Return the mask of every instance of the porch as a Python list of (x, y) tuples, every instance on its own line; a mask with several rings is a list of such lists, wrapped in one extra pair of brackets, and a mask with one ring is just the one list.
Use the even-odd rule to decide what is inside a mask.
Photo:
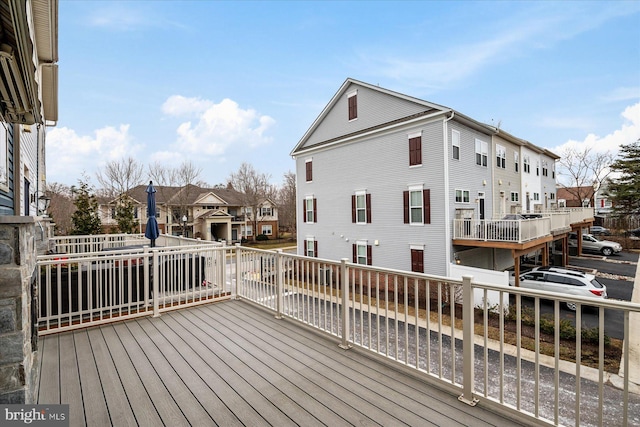
[(70, 403), (70, 426), (181, 425), (272, 425), (276, 426), (299, 425), (411, 425), (415, 426), (438, 425), (508, 426), (517, 424), (481, 406), (471, 407), (459, 401), (454, 394), (431, 386), (418, 378), (355, 350), (341, 350), (336, 339), (319, 335), (286, 319), (278, 320), (264, 310), (243, 301), (229, 301), (170, 312), (156, 318), (143, 318), (41, 337), (42, 365), (38, 404)]
[[(42, 357), (38, 403), (70, 403), (72, 420), (95, 425), (147, 424), (146, 419), (169, 425), (285, 424), (446, 425), (602, 425), (605, 419), (616, 425), (640, 424), (640, 391), (623, 372), (634, 372), (630, 355), (631, 326), (640, 315), (640, 304), (609, 300), (602, 301), (482, 283), (466, 277), (461, 280), (353, 264), (235, 246), (231, 247), (183, 239), (179, 246), (101, 251), (96, 253), (56, 254), (39, 257), (39, 293), (48, 297), (39, 301), (38, 324)], [(605, 317), (611, 309), (624, 313), (624, 342), (619, 374), (606, 371), (608, 347), (604, 332)], [(598, 311), (599, 329), (596, 333), (597, 366), (584, 366), (580, 355), (583, 347), (581, 308)], [(575, 337), (560, 337), (563, 301), (577, 302)], [(541, 304), (549, 300), (553, 306), (551, 341), (544, 353), (541, 347)], [(526, 297), (534, 300), (534, 313), (526, 313), (521, 300)], [(576, 348), (575, 360), (565, 360), (564, 346)], [(510, 323), (519, 325), (513, 331), (515, 345), (505, 339)], [(521, 319), (533, 315), (534, 327), (525, 329)], [(536, 345), (526, 350), (521, 344), (533, 338)], [(614, 374), (618, 378), (616, 388), (608, 381)], [(128, 238), (113, 245), (131, 246)], [(69, 248), (82, 247), (69, 241)]]

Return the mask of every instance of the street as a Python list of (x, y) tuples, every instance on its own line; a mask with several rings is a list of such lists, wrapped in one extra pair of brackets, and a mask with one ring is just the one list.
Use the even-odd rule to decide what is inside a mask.
[[(631, 301), (634, 285), (633, 281), (621, 280), (610, 277), (622, 276), (629, 278), (633, 278), (636, 272), (638, 257), (638, 253), (623, 252), (609, 257), (570, 257), (570, 266), (596, 269), (598, 273), (597, 280), (607, 287), (608, 298), (627, 301)], [(606, 335), (612, 338), (624, 339), (624, 321), (622, 311), (605, 309), (604, 319)], [(599, 311), (592, 307), (583, 307), (582, 316), (582, 328), (597, 328), (599, 323)], [(541, 313), (553, 316), (554, 306), (551, 301), (541, 301), (540, 307)], [(561, 304), (561, 317), (572, 320), (575, 327), (576, 313), (569, 310)], [(533, 308), (533, 298), (523, 298), (523, 305)], [(603, 272), (607, 277), (601, 277)]]

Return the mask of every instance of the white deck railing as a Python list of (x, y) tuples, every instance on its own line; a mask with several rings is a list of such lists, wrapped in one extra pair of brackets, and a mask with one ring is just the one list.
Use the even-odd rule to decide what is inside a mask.
[[(589, 299), (475, 282), (470, 276), (460, 280), (334, 261), (242, 247), (215, 247), (211, 245), (102, 252), (79, 255), (40, 257), (40, 333), (44, 334), (145, 315), (159, 315), (164, 311), (229, 298), (241, 298), (272, 310), (275, 316), (290, 318), (335, 337), (343, 348), (357, 347), (411, 369), (428, 381), (457, 392), (462, 401), (472, 404), (478, 402), (517, 417), (525, 415), (533, 421), (554, 425), (611, 425), (629, 425), (637, 422), (640, 411), (640, 396), (631, 392), (634, 386), (625, 375), (618, 390), (607, 383), (610, 374), (605, 370), (607, 342), (605, 334), (605, 315), (620, 311), (624, 326), (624, 339), (622, 348), (623, 372), (632, 372), (629, 359), (630, 316), (640, 316), (640, 305), (621, 301)], [(596, 311), (599, 329), (590, 331), (597, 344), (597, 367), (586, 367), (583, 362), (583, 306)], [(575, 337), (561, 337), (569, 317), (559, 307), (566, 301), (576, 302)], [(553, 328), (552, 354), (544, 354), (541, 345), (542, 323)], [(488, 306), (487, 292), (498, 292), (502, 302), (495, 306)], [(563, 360), (563, 347), (575, 348), (575, 361)], [(541, 313), (542, 304), (552, 304), (553, 314), (547, 319)], [(480, 307), (473, 303), (473, 293), (484, 295)], [(524, 309), (524, 297), (533, 299), (533, 309)], [(525, 340), (534, 343), (530, 350), (523, 349)], [(507, 344), (506, 335), (512, 336), (513, 344)], [(526, 317), (531, 317), (529, 326), (524, 326)]]
[(548, 216), (543, 218), (539, 218), (519, 220), (488, 220), (466, 219), (453, 219), (453, 239), (474, 240), (501, 241), (521, 243), (549, 235), (551, 232), (551, 220)]

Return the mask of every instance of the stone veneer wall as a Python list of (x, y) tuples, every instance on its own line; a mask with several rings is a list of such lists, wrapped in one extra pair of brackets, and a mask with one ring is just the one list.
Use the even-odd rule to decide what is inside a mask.
[(39, 372), (37, 349), (32, 347), (32, 284), (36, 277), (36, 260), (38, 252), (45, 252), (48, 241), (48, 228), (44, 228), (34, 217), (0, 216), (0, 403), (7, 404), (34, 403)]

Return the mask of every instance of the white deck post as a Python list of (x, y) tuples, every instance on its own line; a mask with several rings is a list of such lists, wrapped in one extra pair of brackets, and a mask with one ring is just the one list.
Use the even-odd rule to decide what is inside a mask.
[(145, 245), (143, 248), (144, 256), (143, 260), (144, 272), (144, 288), (143, 290), (144, 294), (143, 298), (145, 310), (149, 305), (149, 289), (150, 273), (149, 269), (150, 265), (149, 258), (149, 253), (150, 251), (149, 246)]
[[(469, 275), (462, 276), (463, 298), (463, 390), (463, 394), (457, 399), (471, 406), (475, 406), (478, 401), (473, 395), (474, 385), (474, 364), (475, 360), (474, 353), (474, 317), (473, 290), (471, 284), (473, 277)], [(455, 339), (452, 335), (451, 340)]]
[(284, 258), (282, 255), (284, 251), (281, 249), (277, 249), (276, 262), (277, 291), (276, 300), (276, 314), (275, 319), (282, 319), (283, 298), (284, 278), (284, 270), (283, 266)]
[(231, 299), (239, 299), (239, 289), (241, 285), (241, 259), (240, 254), (241, 256), (240, 244), (236, 242), (235, 247), (235, 285), (232, 285), (231, 290)]
[(157, 249), (152, 251), (153, 255), (153, 317), (160, 317), (159, 308), (159, 283), (161, 279), (159, 272), (159, 254)]
[(341, 258), (341, 273), (340, 288), (342, 292), (341, 304), (342, 306), (341, 318), (342, 328), (342, 341), (339, 346), (344, 349), (348, 349), (351, 348), (348, 341), (349, 333), (349, 286), (348, 269), (346, 264), (348, 260), (347, 258)]

